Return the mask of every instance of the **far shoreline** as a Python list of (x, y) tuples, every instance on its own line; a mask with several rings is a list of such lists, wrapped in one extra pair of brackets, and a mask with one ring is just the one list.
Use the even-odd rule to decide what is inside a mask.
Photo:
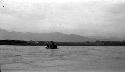
[[(98, 41), (90, 41), (76, 42), (64, 42), (54, 41), (57, 45), (58, 46), (125, 46), (125, 41), (124, 40), (122, 41), (102, 41), (96, 40)], [(49, 42), (47, 41), (37, 41), (29, 40), (31, 41), (19, 40), (0, 40), (0, 45), (7, 45), (20, 46), (46, 46), (46, 42)]]

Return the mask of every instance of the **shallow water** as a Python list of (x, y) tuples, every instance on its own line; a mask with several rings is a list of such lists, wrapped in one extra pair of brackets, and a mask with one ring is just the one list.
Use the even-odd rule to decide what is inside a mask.
[(45, 49), (45, 47), (41, 46), (6, 46), (2, 45), (4, 46), (0, 46), (0, 62), (2, 69), (3, 72), (38, 72), (43, 71), (47, 72), (52, 71), (57, 72), (61, 71), (62, 72), (79, 72), (77, 71), (84, 72), (121, 72), (119, 71), (124, 72), (125, 70), (125, 47), (123, 46), (62, 46), (58, 48), (60, 49), (54, 50)]

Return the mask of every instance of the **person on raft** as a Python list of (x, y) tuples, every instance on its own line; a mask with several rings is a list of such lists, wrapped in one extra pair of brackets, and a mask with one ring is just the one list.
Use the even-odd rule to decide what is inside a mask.
[(57, 46), (58, 45), (54, 43), (56, 42), (51, 41), (49, 42), (47, 42), (46, 45), (47, 47), (45, 48), (50, 49), (58, 49)]

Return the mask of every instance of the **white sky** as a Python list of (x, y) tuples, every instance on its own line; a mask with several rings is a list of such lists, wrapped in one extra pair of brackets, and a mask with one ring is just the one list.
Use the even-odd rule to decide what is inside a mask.
[[(125, 30), (124, 32), (125, 22), (125, 9), (124, 11), (125, 5), (125, 1), (123, 0), (1, 0), (0, 15), (0, 28), (12, 31), (31, 32), (36, 32), (40, 33), (47, 32), (57, 32), (70, 33), (89, 36), (96, 36), (101, 35), (108, 36), (112, 36), (114, 35), (122, 37), (125, 36)], [(6, 7), (2, 7), (3, 4)]]

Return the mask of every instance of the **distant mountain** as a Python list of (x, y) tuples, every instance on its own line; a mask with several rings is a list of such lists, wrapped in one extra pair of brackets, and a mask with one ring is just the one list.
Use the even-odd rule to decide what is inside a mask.
[(97, 40), (108, 41), (121, 41), (125, 40), (125, 38), (117, 37), (112, 36), (108, 37), (102, 36), (89, 36), (89, 38), (96, 38)]
[[(90, 38), (82, 36), (73, 34), (66, 34), (57, 32), (49, 33), (35, 33), (25, 32), (27, 33), (21, 32), (17, 32), (13, 31), (11, 32), (6, 30), (0, 29), (0, 40), (8, 39), (9, 40), (26, 40), (30, 41), (28, 40), (42, 41), (48, 41), (52, 40), (53, 41), (68, 42), (78, 42), (89, 41), (93, 41), (97, 40), (97, 39), (93, 37), (88, 37)], [(109, 39), (102, 39), (105, 40), (111, 40)], [(100, 38), (99, 40), (101, 40)]]
[(77, 35), (73, 34), (66, 34), (57, 32), (49, 33), (31, 33), (29, 32), (25, 33), (21, 32), (17, 32), (13, 31), (11, 32), (1, 29), (0, 30), (0, 40), (8, 39), (9, 40), (30, 40), (41, 41), (39, 40), (47, 41), (51, 41), (49, 40), (55, 41), (70, 42), (78, 42), (87, 41), (91, 41), (96, 40), (94, 38), (90, 38)]

